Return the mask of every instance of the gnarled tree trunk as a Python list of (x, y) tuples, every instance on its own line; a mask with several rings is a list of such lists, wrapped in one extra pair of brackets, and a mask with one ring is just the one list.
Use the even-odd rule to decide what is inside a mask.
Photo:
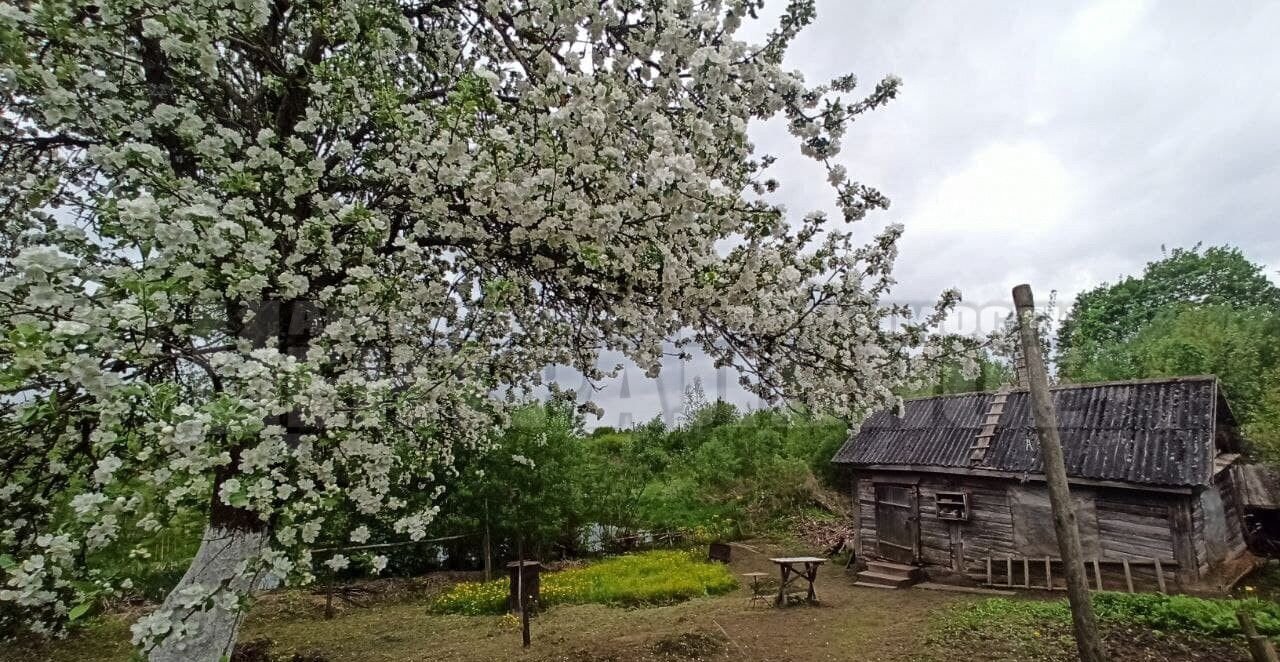
[(159, 608), (159, 613), (167, 613), (174, 630), (148, 652), (149, 662), (218, 662), (231, 654), (244, 613), (238, 608), (225, 609), (216, 601), (201, 600), (198, 604), (186, 606), (194, 592), (204, 596), (213, 591), (229, 591), (243, 600), (253, 588), (258, 579), (257, 574), (243, 572), (243, 563), (259, 555), (267, 538), (266, 528), (210, 523), (206, 528), (198, 551), (186, 573)]
[[(169, 594), (156, 613), (168, 615), (173, 630), (147, 654), (149, 662), (217, 662), (232, 653), (244, 614), (241, 607), (260, 579), (260, 572), (250, 572), (245, 565), (258, 557), (269, 540), (270, 528), (256, 513), (223, 503), (218, 495), (220, 486), (236, 474), (241, 448), (229, 447), (232, 462), (218, 471), (214, 481), (209, 520), (196, 555), (182, 579)], [(239, 329), (238, 335), (248, 339), (255, 348), (272, 347), (302, 361), (310, 344), (316, 312), (309, 302), (300, 300), (277, 301), (267, 300), (253, 307), (252, 323)], [(277, 418), (270, 418), (264, 423), (284, 426), (286, 443), (293, 445), (308, 428), (302, 424), (296, 411)], [(203, 599), (192, 605), (194, 597), (209, 595), (213, 590), (236, 596), (235, 602)], [(228, 315), (231, 320), (243, 320), (243, 310), (230, 309)]]

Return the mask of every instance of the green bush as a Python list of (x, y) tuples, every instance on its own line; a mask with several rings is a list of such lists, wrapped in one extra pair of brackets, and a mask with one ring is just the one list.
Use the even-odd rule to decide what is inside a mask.
[[(587, 566), (546, 574), (541, 577), (540, 605), (597, 603), (626, 606), (673, 603), (700, 596), (721, 594), (736, 589), (737, 581), (724, 565), (704, 561), (696, 553), (681, 551), (653, 551), (610, 558)], [(456, 585), (438, 597), (430, 606), (433, 612), (471, 615), (500, 614), (505, 610), (509, 589), (509, 579), (487, 582), (469, 582)]]

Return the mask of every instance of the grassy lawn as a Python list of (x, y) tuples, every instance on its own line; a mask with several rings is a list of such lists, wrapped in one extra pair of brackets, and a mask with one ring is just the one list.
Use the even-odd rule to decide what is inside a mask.
[[(938, 608), (972, 599), (961, 596), (923, 591), (882, 591), (858, 588), (839, 566), (823, 568), (817, 583), (820, 605), (774, 609), (750, 603), (748, 589), (741, 586), (724, 593), (654, 606), (628, 607), (597, 604), (564, 604), (548, 607), (533, 620), (533, 647), (522, 651), (517, 621), (510, 616), (438, 614), (429, 609), (449, 587), (417, 586), (384, 592), (355, 606), (339, 602), (336, 618), (323, 619), (324, 598), (302, 591), (284, 591), (260, 599), (246, 623), (240, 641), (269, 640), (274, 659), (287, 660), (294, 654), (317, 654), (332, 662), (397, 662), (436, 660), (475, 662), (512, 659), (546, 661), (609, 662), (702, 660), (767, 661), (813, 660), (906, 661), (921, 659), (930, 615)], [(137, 615), (99, 618), (92, 627), (53, 645), (0, 649), (0, 659), (58, 662), (120, 662), (129, 659), (128, 622)], [(758, 553), (736, 548), (727, 573), (731, 580), (746, 572), (777, 573), (767, 557), (796, 553), (804, 550), (752, 542)]]
[[(444, 597), (459, 591), (457, 578), (432, 577), (407, 583), (387, 581), (373, 585), (357, 606), (338, 601), (336, 618), (325, 620), (323, 597), (303, 591), (285, 591), (266, 596), (257, 603), (243, 630), (242, 643), (269, 647), (272, 660), (368, 662), (527, 660), (531, 661), (618, 662), (705, 660), (744, 662), (770, 661), (925, 662), (1067, 661), (1075, 659), (1068, 613), (1062, 600), (1004, 599), (920, 590), (885, 591), (855, 587), (839, 566), (822, 568), (817, 585), (820, 605), (775, 609), (751, 603), (743, 586), (720, 593), (709, 588), (746, 572), (776, 572), (768, 557), (800, 551), (766, 543), (752, 543), (756, 552), (735, 548), (732, 565), (705, 570), (688, 556), (668, 558), (664, 574), (660, 556), (624, 557), (607, 575), (632, 578), (613, 582), (612, 590), (651, 578), (697, 571), (680, 586), (703, 586), (692, 598), (673, 603), (669, 589), (642, 601), (646, 606), (619, 606), (623, 599), (605, 599), (613, 605), (560, 603), (549, 606), (533, 619), (533, 647), (522, 651), (517, 620), (509, 616), (435, 613)], [(1115, 660), (1191, 662), (1248, 661), (1239, 638), (1217, 631), (1233, 605), (1158, 596), (1120, 596), (1100, 595), (1099, 610), (1107, 643)], [(118, 662), (130, 659), (127, 624), (133, 616), (99, 618), (92, 627), (58, 644), (0, 650), (0, 659), (58, 662)], [(588, 567), (566, 570), (580, 588), (609, 585)], [(1253, 601), (1260, 626), (1280, 628), (1275, 604)], [(579, 595), (607, 595), (590, 589)]]

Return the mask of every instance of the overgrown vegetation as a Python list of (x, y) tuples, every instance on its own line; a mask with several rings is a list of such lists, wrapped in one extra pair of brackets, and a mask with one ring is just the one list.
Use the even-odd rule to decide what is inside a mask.
[[(697, 554), (681, 551), (651, 551), (606, 559), (583, 567), (543, 574), (541, 578), (540, 606), (594, 603), (616, 605), (667, 604), (701, 596), (722, 594), (737, 589), (737, 581), (725, 565), (704, 561)], [(437, 598), (431, 605), (432, 612), (468, 615), (499, 614), (505, 612), (509, 591), (509, 582), (506, 578), (489, 582), (471, 582), (457, 584)]]
[[(518, 538), (543, 558), (631, 548), (650, 539), (652, 535), (678, 531), (685, 541), (704, 541), (768, 532), (782, 519), (813, 503), (814, 492), (835, 483), (829, 460), (847, 436), (847, 426), (837, 419), (784, 409), (772, 409), (743, 414), (727, 402), (707, 402), (696, 384), (690, 391), (678, 425), (669, 427), (659, 418), (629, 430), (603, 428), (585, 433), (571, 394), (557, 393), (545, 403), (531, 404), (520, 410), (493, 449), (458, 458), (459, 473), (450, 481), (440, 503), (441, 515), (432, 528), (441, 535), (482, 531), (487, 523), (499, 554), (511, 554)], [(464, 542), (474, 550), (475, 538)]]
[[(524, 545), (525, 555), (545, 560), (635, 549), (652, 542), (655, 535), (677, 532), (677, 542), (694, 543), (778, 531), (796, 513), (812, 513), (829, 499), (817, 498), (836, 481), (829, 460), (847, 436), (847, 426), (839, 420), (788, 409), (774, 409), (743, 413), (725, 402), (708, 402), (697, 385), (690, 390), (677, 425), (669, 426), (659, 418), (625, 431), (608, 428), (586, 431), (571, 393), (554, 392), (548, 400), (519, 407), (489, 448), (460, 450), (452, 474), (436, 479), (445, 489), (438, 498), (432, 490), (406, 497), (435, 503), (441, 510), (427, 533), (427, 538), (462, 536), (436, 546), (422, 545), (349, 553), (350, 564), (336, 573), (340, 579), (369, 575), (376, 555), (386, 556), (385, 575), (410, 576), (441, 567), (477, 568), (482, 564), (482, 534), (488, 527), (495, 564), (515, 557), (518, 543)], [(134, 597), (156, 600), (163, 596), (181, 575), (198, 542), (201, 520), (194, 516), (175, 519), (151, 536), (139, 534), (91, 559), (105, 571), (128, 576)], [(339, 525), (321, 532), (314, 547), (327, 548), (405, 540), (391, 522), (351, 511), (334, 515)], [(329, 574), (323, 563), (332, 553), (317, 553), (317, 570)], [(346, 531), (366, 529), (368, 535), (355, 542)], [(130, 551), (139, 547), (148, 551), (141, 555)]]
[[(1251, 614), (1260, 633), (1274, 637), (1280, 636), (1280, 604), (1257, 599), (1211, 599), (1180, 595), (1101, 592), (1093, 594), (1093, 603), (1099, 622), (1112, 625), (1138, 625), (1158, 631), (1217, 637), (1240, 635), (1236, 612), (1245, 611)], [(1045, 601), (993, 598), (951, 609), (939, 615), (941, 631), (955, 634), (983, 632), (994, 626), (1000, 628), (1032, 628), (1050, 623), (1069, 624), (1072, 618), (1066, 600)]]
[(1131, 277), (1080, 294), (1058, 332), (1058, 371), (1063, 381), (1078, 382), (1204, 374), (1217, 374), (1257, 458), (1280, 461), (1280, 288), (1269, 280), (1262, 266), (1249, 261), (1238, 249), (1227, 247), (1196, 248), (1176, 249), (1161, 259), (1148, 264), (1141, 276)]

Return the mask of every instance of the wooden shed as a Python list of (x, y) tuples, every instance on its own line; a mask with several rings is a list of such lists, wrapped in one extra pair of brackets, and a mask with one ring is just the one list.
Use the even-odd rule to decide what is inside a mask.
[[(1157, 573), (1187, 590), (1228, 585), (1251, 566), (1231, 464), (1236, 460), (1241, 442), (1235, 420), (1215, 378), (1209, 376), (1061, 386), (1053, 389), (1070, 484), (1086, 559), (1099, 561), (1089, 576), (1122, 591), (1129, 584), (1156, 586)], [(883, 411), (870, 416), (832, 459), (848, 473), (857, 521), (855, 547), (864, 560), (947, 569), (996, 583), (1038, 586), (1062, 584), (1057, 545), (1027, 390), (1012, 389), (991, 393), (973, 393), (909, 400), (899, 412)]]
[(1268, 556), (1280, 556), (1280, 468), (1268, 465), (1248, 465), (1238, 464), (1232, 467), (1233, 480), (1239, 491), (1247, 542), (1253, 552)]

